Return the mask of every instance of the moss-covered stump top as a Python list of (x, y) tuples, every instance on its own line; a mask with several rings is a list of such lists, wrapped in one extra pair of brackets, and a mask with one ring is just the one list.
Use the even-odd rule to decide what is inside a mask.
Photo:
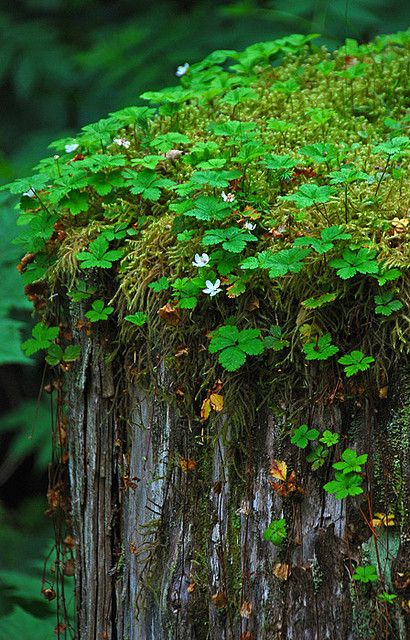
[(409, 182), (410, 118), (407, 114), (410, 33), (381, 37), (366, 46), (350, 40), (334, 53), (314, 46), (314, 36), (293, 36), (248, 47), (244, 52), (216, 51), (201, 62), (179, 68), (180, 85), (141, 95), (149, 106), (127, 107), (87, 127), (75, 138), (60, 139), (50, 145), (56, 155), (42, 161), (35, 176), (13, 183), (12, 192), (21, 194), (19, 222), (26, 227), (18, 240), (28, 252), (20, 266), (26, 286), (42, 318), (24, 348), (28, 354), (45, 348), (50, 365), (76, 358), (79, 351), (51, 330), (56, 292), (61, 300), (81, 301), (91, 328), (120, 324), (123, 341), (135, 351), (135, 344), (150, 345), (151, 357), (141, 359), (142, 368), (157, 365), (151, 347), (161, 344), (161, 354), (181, 368), (185, 358), (191, 378), (193, 363), (207, 385), (219, 376), (237, 379), (236, 369), (254, 381), (256, 370), (268, 380), (300, 376), (317, 360), (324, 388), (341, 379), (338, 395), (353, 387), (352, 376), (370, 377), (379, 389), (386, 384), (386, 369), (408, 346)]

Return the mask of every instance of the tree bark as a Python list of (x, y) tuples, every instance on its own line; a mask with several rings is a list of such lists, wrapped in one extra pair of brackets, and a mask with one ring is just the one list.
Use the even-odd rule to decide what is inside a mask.
[[(117, 355), (114, 366), (106, 361), (107, 342), (97, 331), (91, 338), (81, 333), (82, 359), (68, 374), (68, 398), (70, 425), (70, 472), (73, 527), (76, 541), (77, 639), (84, 640), (359, 640), (385, 638), (404, 640), (409, 629), (401, 606), (378, 608), (363, 596), (373, 587), (352, 584), (351, 575), (359, 561), (363, 543), (371, 546), (373, 535), (360, 516), (369, 508), (365, 497), (339, 501), (322, 489), (330, 478), (332, 457), (321, 470), (313, 472), (301, 452), (284, 435), (284, 418), (261, 412), (253, 424), (244, 425), (240, 442), (231, 432), (228, 419), (218, 416), (212, 423), (213, 437), (205, 437), (171, 404), (159, 399), (158, 390), (169, 388), (166, 372), (162, 369), (149, 395), (133, 384), (128, 368)], [(310, 422), (346, 435), (354, 422), (358, 450), (371, 453), (375, 483), (388, 499), (393, 491), (390, 467), (381, 468), (384, 453), (393, 459), (402, 499), (410, 494), (408, 467), (409, 444), (406, 375), (401, 376), (400, 393), (374, 407), (329, 407), (324, 414), (313, 409)], [(285, 460), (297, 473), (297, 482), (304, 490), (283, 498), (270, 486), (269, 468), (273, 459)], [(397, 557), (393, 562), (390, 589), (404, 599), (408, 585), (402, 573), (410, 558), (404, 532), (399, 550), (392, 544), (399, 541), (398, 529), (386, 530)], [(262, 537), (271, 520), (283, 517), (287, 523), (287, 543), (278, 548)]]

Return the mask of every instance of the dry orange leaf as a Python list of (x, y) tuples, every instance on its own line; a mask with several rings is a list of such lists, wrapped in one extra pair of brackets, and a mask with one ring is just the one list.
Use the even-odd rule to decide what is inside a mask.
[(248, 601), (243, 601), (240, 611), (240, 616), (243, 618), (250, 618), (250, 617), (252, 613), (252, 604)]
[(386, 399), (388, 396), (388, 391), (389, 389), (387, 385), (380, 388), (379, 387), (378, 394), (380, 399)]
[(195, 470), (197, 465), (197, 463), (195, 460), (187, 458), (188, 459), (181, 458), (179, 461), (179, 465), (181, 469), (184, 473)]
[(304, 493), (303, 489), (297, 484), (296, 474), (293, 470), (284, 482), (275, 482), (269, 481), (272, 487), (277, 494), (282, 497), (288, 497), (296, 492), (300, 493)]
[(194, 582), (190, 582), (187, 588), (188, 593), (192, 593), (194, 592), (196, 588), (196, 583)]
[(272, 572), (273, 570), (273, 575), (280, 580), (285, 581), (288, 579), (291, 574), (291, 570), (289, 564), (285, 563), (276, 563), (273, 565)]
[(254, 636), (252, 632), (248, 631), (246, 631), (241, 634), (241, 640), (254, 640)]
[(218, 608), (222, 608), (226, 607), (227, 603), (226, 593), (219, 591), (210, 597), (214, 605)]
[(164, 306), (159, 309), (158, 314), (166, 323), (172, 326), (177, 326), (181, 321), (181, 317), (179, 309), (173, 307), (170, 303), (166, 303)]
[(269, 473), (272, 477), (280, 480), (285, 481), (287, 477), (287, 464), (284, 460), (279, 460), (273, 459), (269, 471)]
[(138, 553), (138, 549), (135, 543), (134, 542), (130, 542), (129, 545), (130, 551), (133, 555), (137, 555)]

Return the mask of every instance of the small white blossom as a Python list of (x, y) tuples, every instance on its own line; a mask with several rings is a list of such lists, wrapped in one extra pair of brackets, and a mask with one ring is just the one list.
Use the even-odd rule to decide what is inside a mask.
[(193, 260), (192, 265), (199, 268), (202, 267), (206, 266), (209, 262), (210, 258), (209, 258), (208, 254), (204, 253), (202, 255), (196, 254), (195, 255), (194, 262)]
[(23, 193), (22, 195), (31, 198), (35, 198), (36, 196), (36, 195), (33, 189), (29, 189), (29, 190)]
[(182, 65), (178, 66), (175, 76), (176, 75), (177, 77), (181, 77), (186, 74), (188, 70), (190, 65), (186, 62)]
[(113, 141), (114, 143), (127, 149), (130, 147), (130, 141), (124, 138), (114, 138)]
[(206, 280), (205, 285), (206, 283), (206, 288), (202, 290), (205, 293), (212, 297), (214, 296), (221, 291), (220, 284), (221, 284), (220, 279), (216, 279), (215, 283), (213, 284), (210, 280)]
[(252, 231), (256, 228), (256, 224), (252, 224), (252, 223), (247, 221), (247, 222), (244, 223), (244, 228), (250, 231)]
[(65, 152), (68, 154), (72, 153), (78, 149), (79, 145), (78, 143), (73, 143), (65, 145)]
[(226, 194), (225, 191), (222, 191), (221, 195), (222, 199), (226, 202), (232, 202), (235, 200), (235, 196), (234, 194), (229, 192), (229, 193)]
[(56, 161), (58, 161), (60, 157), (57, 153), (56, 155), (53, 156), (53, 159)]

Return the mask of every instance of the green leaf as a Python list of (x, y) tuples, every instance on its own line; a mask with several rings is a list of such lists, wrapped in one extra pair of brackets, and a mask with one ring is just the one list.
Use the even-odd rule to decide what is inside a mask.
[(184, 134), (176, 132), (169, 132), (167, 133), (158, 135), (155, 139), (151, 141), (150, 146), (160, 150), (164, 153), (172, 149), (181, 147), (179, 145), (186, 145), (191, 144), (190, 138)]
[(399, 269), (394, 268), (386, 269), (380, 265), (380, 270), (379, 274), (374, 275), (378, 281), (379, 285), (382, 286), (388, 282), (393, 281), (397, 279), (402, 275)]
[[(269, 269), (269, 277), (274, 278), (285, 275), (290, 272), (297, 273), (304, 267), (302, 260), (309, 255), (310, 251), (309, 249), (292, 248), (290, 249), (284, 249), (269, 256), (267, 269)], [(265, 268), (263, 266), (263, 260), (261, 263), (261, 268)], [(264, 258), (263, 254), (259, 255)]]
[(339, 363), (344, 365), (344, 371), (347, 377), (350, 377), (361, 371), (365, 371), (369, 368), (371, 363), (375, 361), (373, 357), (369, 356), (365, 356), (361, 351), (355, 350), (348, 354), (338, 359)]
[(270, 524), (264, 532), (263, 537), (265, 541), (269, 541), (277, 546), (281, 545), (286, 538), (287, 534), (286, 529), (286, 521), (284, 518), (275, 520)]
[[(230, 216), (231, 212), (231, 208), (228, 203), (224, 202), (224, 201), (213, 196), (201, 195), (193, 202), (193, 206), (184, 211), (183, 215), (196, 218), (196, 219), (206, 221), (220, 221)], [(171, 209), (175, 210), (175, 208), (171, 205)]]
[(168, 289), (170, 285), (169, 280), (165, 277), (163, 276), (158, 280), (154, 282), (149, 283), (148, 286), (150, 288), (157, 293), (161, 293), (160, 292)]
[(245, 329), (240, 332), (238, 338), (238, 344), (240, 349), (248, 355), (260, 355), (264, 350), (264, 345), (260, 338), (260, 331), (256, 329)]
[(337, 270), (337, 275), (344, 280), (349, 279), (358, 273), (365, 274), (374, 274), (378, 272), (379, 266), (375, 258), (377, 252), (366, 248), (362, 248), (357, 252), (347, 249), (342, 253), (342, 258), (337, 258), (330, 261), (329, 265)]
[(104, 300), (97, 300), (92, 303), (92, 309), (87, 312), (84, 316), (91, 322), (96, 322), (102, 320), (107, 320), (110, 314), (113, 314), (114, 308), (110, 306), (105, 306)]
[(286, 196), (281, 196), (282, 200), (294, 201), (298, 208), (302, 208), (309, 207), (314, 205), (327, 203), (336, 192), (334, 188), (326, 185), (324, 186), (319, 186), (315, 184), (304, 184), (293, 194)]
[(325, 360), (331, 357), (336, 354), (339, 350), (339, 348), (331, 344), (332, 339), (330, 334), (327, 333), (317, 338), (318, 339), (314, 341), (303, 345), (303, 350), (305, 354), (307, 360)]
[(230, 120), (223, 123), (219, 123), (214, 125), (210, 127), (212, 130), (214, 135), (218, 136), (233, 137), (238, 140), (246, 140), (250, 132), (253, 132), (257, 125), (253, 122), (243, 122), (234, 120)]
[(304, 448), (308, 445), (309, 441), (313, 441), (317, 439), (319, 435), (319, 431), (315, 429), (309, 429), (308, 425), (304, 424), (294, 430), (291, 439), (291, 443), (295, 445), (300, 448)]
[(355, 472), (360, 473), (362, 472), (362, 465), (366, 463), (368, 456), (367, 454), (357, 455), (357, 453), (350, 449), (345, 449), (342, 453), (341, 457), (341, 461), (335, 463), (331, 466), (344, 474), (355, 473)]
[(349, 164), (342, 167), (339, 171), (335, 171), (330, 173), (330, 184), (334, 185), (341, 184), (347, 185), (357, 181), (369, 180), (370, 176), (367, 174), (354, 168), (353, 164)]
[(121, 258), (123, 254), (123, 250), (112, 250), (108, 251), (109, 243), (107, 239), (101, 234), (97, 239), (91, 242), (87, 252), (79, 252), (76, 257), (78, 261), (82, 263), (81, 268), (111, 268), (113, 262)]
[(40, 322), (36, 324), (32, 331), (32, 338), (29, 339), (22, 344), (23, 353), (28, 356), (32, 355), (40, 350), (47, 349), (59, 334), (59, 327), (49, 327)]
[(329, 453), (328, 449), (327, 449), (320, 444), (317, 448), (306, 456), (306, 460), (311, 463), (312, 470), (316, 470), (323, 466)]
[(82, 280), (77, 280), (76, 284), (76, 288), (67, 292), (67, 294), (73, 301), (77, 302), (88, 299), (95, 293), (96, 289), (88, 284)]
[(410, 138), (407, 136), (400, 136), (394, 137), (388, 141), (375, 146), (372, 150), (375, 153), (383, 153), (389, 157), (398, 156), (403, 154), (410, 146)]
[(390, 316), (396, 311), (400, 310), (404, 306), (400, 300), (394, 299), (394, 291), (387, 291), (373, 297), (376, 305), (375, 312), (378, 314), (386, 316)]
[(334, 145), (329, 143), (316, 143), (314, 144), (305, 146), (300, 149), (300, 153), (310, 159), (319, 164), (323, 163), (330, 164), (337, 162), (338, 158), (338, 152)]
[(88, 198), (88, 194), (85, 192), (81, 192), (77, 190), (73, 190), (61, 201), (61, 205), (67, 207), (74, 216), (80, 213), (88, 210), (89, 205)]
[(345, 474), (338, 472), (335, 475), (335, 480), (329, 482), (324, 485), (324, 490), (329, 493), (335, 494), (336, 499), (343, 499), (349, 496), (359, 495), (363, 493), (362, 482), (361, 476), (357, 474)]
[(137, 326), (142, 326), (147, 323), (148, 318), (146, 314), (142, 312), (138, 312), (132, 315), (126, 315), (124, 319), (131, 323), (136, 325)]
[(338, 433), (330, 431), (331, 430), (325, 430), (323, 433), (321, 439), (320, 437), (320, 442), (322, 442), (328, 447), (330, 447), (336, 444), (340, 441), (340, 437)]
[(240, 368), (245, 362), (246, 358), (246, 354), (240, 348), (233, 346), (235, 347), (228, 347), (219, 353), (218, 360), (225, 370), (229, 371), (234, 371)]
[(355, 580), (363, 583), (367, 583), (377, 581), (378, 577), (376, 568), (372, 565), (367, 565), (363, 566), (357, 566), (355, 571), (352, 576), (353, 580)]
[(323, 254), (334, 248), (334, 242), (342, 240), (346, 240), (351, 238), (351, 234), (343, 232), (342, 227), (338, 225), (336, 225), (322, 230), (320, 238), (307, 237), (307, 236), (295, 239), (294, 244), (295, 247), (302, 246), (311, 246), (318, 253)]
[(272, 349), (275, 351), (279, 351), (289, 345), (289, 343), (287, 340), (283, 339), (281, 327), (277, 325), (271, 325), (270, 330), (270, 335), (264, 338), (264, 344), (265, 348)]
[(233, 325), (224, 325), (213, 332), (209, 348), (210, 353), (215, 353), (219, 351), (218, 360), (223, 367), (229, 371), (234, 371), (241, 367), (245, 362), (247, 355), (260, 355), (264, 350), (264, 344), (260, 336), (260, 331), (256, 329), (247, 329), (240, 331)]
[(246, 230), (235, 227), (230, 227), (227, 229), (213, 229), (206, 231), (202, 241), (202, 244), (206, 246), (221, 244), (225, 250), (234, 253), (239, 253), (243, 251), (248, 242), (256, 242), (258, 238)]
[(338, 297), (338, 293), (333, 292), (331, 293), (326, 293), (322, 295), (317, 298), (313, 297), (307, 299), (301, 302), (302, 306), (307, 308), (314, 309), (319, 308), (329, 303), (334, 301)]
[(199, 185), (205, 185), (216, 188), (224, 188), (228, 186), (230, 181), (241, 176), (241, 172), (236, 170), (225, 171), (223, 170), (206, 170), (202, 171), (195, 171), (192, 175), (190, 181)]
[(264, 157), (260, 164), (265, 167), (279, 173), (284, 173), (289, 172), (298, 164), (297, 160), (287, 155), (281, 155), (269, 154)]
[(161, 188), (169, 189), (175, 185), (175, 182), (159, 175), (154, 171), (147, 169), (136, 172), (130, 169), (126, 169), (123, 173), (124, 178), (129, 182), (131, 186), (130, 190), (132, 194), (139, 195), (143, 198), (149, 201), (158, 201), (161, 195)]

